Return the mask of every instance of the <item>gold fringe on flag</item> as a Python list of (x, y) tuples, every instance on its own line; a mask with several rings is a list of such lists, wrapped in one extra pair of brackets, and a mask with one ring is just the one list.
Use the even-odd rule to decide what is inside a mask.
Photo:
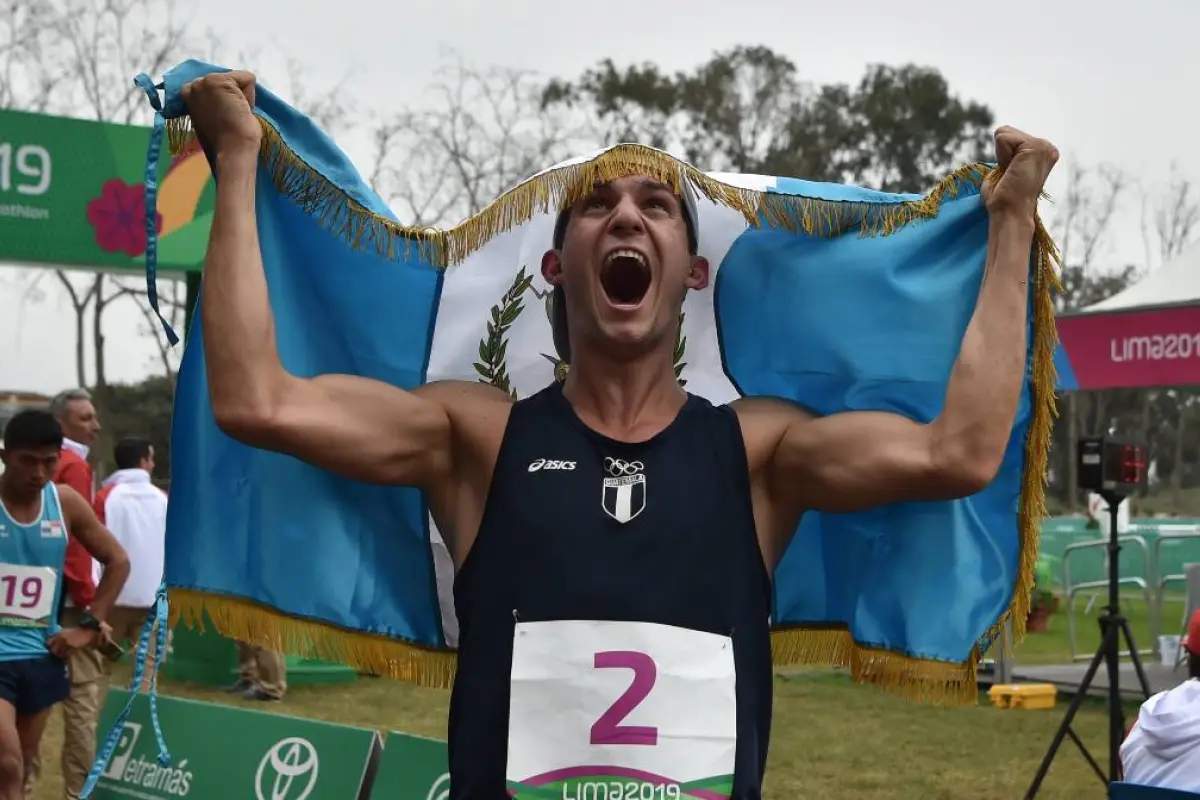
[(243, 642), (256, 644), (278, 652), (300, 657), (313, 657), (344, 664), (368, 673), (390, 677), (421, 686), (447, 688), (452, 684), (457, 655), (452, 650), (429, 647), (392, 637), (336, 627), (328, 623), (295, 617), (248, 599), (182, 588), (170, 588), (169, 592), (170, 624), (172, 628), (181, 622), (189, 628), (203, 630), (207, 620), (221, 635)]
[[(836, 201), (734, 187), (718, 180), (660, 150), (637, 144), (618, 144), (591, 159), (546, 170), (507, 191), (480, 212), (447, 230), (409, 227), (372, 213), (300, 158), (268, 121), (260, 117), (263, 133), (259, 156), (277, 188), (333, 235), (344, 239), (352, 248), (392, 260), (416, 254), (439, 269), (459, 263), (495, 237), (543, 213), (554, 213), (584, 198), (594, 185), (637, 174), (661, 182), (680, 194), (685, 188), (742, 214), (751, 226), (765, 225), (827, 238), (855, 232), (861, 236), (890, 235), (912, 222), (937, 217), (943, 201), (997, 179), (1002, 171), (985, 164), (970, 164), (952, 172), (920, 199), (895, 202)], [(448, 687), (454, 678), (454, 652), (295, 617), (249, 600), (191, 589), (170, 589), (172, 620), (195, 626), (209, 619), (220, 634), (292, 654), (317, 656), (424, 686)], [(981, 641), (993, 642), (1010, 619), (1014, 635), (1005, 645), (1012, 648), (1024, 638), (1045, 510), (1046, 473), (1053, 421), (1056, 415), (1054, 353), (1057, 342), (1053, 294), (1061, 289), (1057, 270), (1058, 252), (1045, 226), (1038, 218), (1031, 262), (1033, 287), (1032, 415), (1025, 451), (1025, 468), (1017, 518), (1020, 543), (1019, 566), (1009, 607)], [(848, 629), (824, 623), (780, 628), (772, 632), (773, 661), (778, 665), (812, 664), (849, 668), (854, 681), (874, 684), (911, 699), (940, 704), (977, 703), (976, 669), (982, 654), (977, 645), (965, 662), (943, 662), (871, 647), (854, 641)], [(190, 121), (185, 117), (166, 121), (171, 152), (178, 155), (191, 141)]]

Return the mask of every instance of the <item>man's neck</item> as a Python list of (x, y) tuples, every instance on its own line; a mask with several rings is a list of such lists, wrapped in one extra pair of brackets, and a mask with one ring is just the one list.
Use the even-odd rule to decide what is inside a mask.
[(148, 483), (152, 480), (149, 471), (141, 467), (118, 469), (105, 479), (104, 484), (109, 485), (116, 483)]
[(32, 493), (14, 488), (0, 474), (0, 500), (10, 512), (20, 509), (26, 509), (39, 503), (41, 496), (41, 492)]
[(63, 443), (63, 448), (85, 460), (87, 459), (89, 452), (89, 447), (69, 437), (64, 436)]
[(578, 415), (589, 427), (613, 439), (634, 442), (649, 440), (673, 421), (686, 401), (687, 396), (674, 375), (673, 352), (649, 353), (644, 358), (622, 361), (602, 356), (581, 347), (572, 363), (564, 385), (564, 394)]

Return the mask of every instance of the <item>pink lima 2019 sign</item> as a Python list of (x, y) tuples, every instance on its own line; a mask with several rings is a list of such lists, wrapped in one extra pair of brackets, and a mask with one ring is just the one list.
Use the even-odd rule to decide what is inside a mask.
[(1080, 314), (1058, 318), (1058, 328), (1061, 345), (1055, 361), (1059, 376), (1059, 386), (1062, 390), (1196, 385), (1200, 383), (1200, 305)]

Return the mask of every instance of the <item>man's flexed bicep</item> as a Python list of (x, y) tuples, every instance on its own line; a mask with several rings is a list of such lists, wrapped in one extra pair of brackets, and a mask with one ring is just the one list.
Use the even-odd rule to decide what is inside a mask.
[(183, 94), (196, 133), (210, 146), (217, 176), (215, 205), (204, 267), (201, 318), (209, 396), (218, 426), (231, 437), (255, 447), (286, 453), (345, 477), (370, 482), (440, 489), (441, 478), (452, 473), (453, 432), (456, 404), (470, 417), (471, 403), (479, 395), (497, 390), (471, 383), (422, 386), (412, 393), (376, 380), (344, 374), (302, 378), (289, 374), (281, 363), (257, 228), (255, 199), (262, 129), (253, 114), (255, 78), (247, 72), (214, 73), (188, 84)]
[(869, 411), (844, 412), (819, 418), (792, 403), (770, 398), (745, 398), (735, 403), (745, 439), (755, 501), (755, 513), (765, 554), (780, 558), (802, 514), (807, 511), (847, 513), (902, 501), (951, 499), (977, 493), (990, 482), (998, 465), (948, 434), (942, 423), (923, 424), (893, 413)]
[(444, 382), (425, 385), (411, 392), (372, 379), (349, 375), (323, 375), (309, 380), (287, 376), (274, 406), (244, 418), (218, 416), (218, 424), (228, 435), (254, 447), (286, 453), (347, 478), (366, 482), (434, 489), (454, 468), (454, 442), (452, 420), (481, 395), (498, 391), (482, 385), (465, 382)]

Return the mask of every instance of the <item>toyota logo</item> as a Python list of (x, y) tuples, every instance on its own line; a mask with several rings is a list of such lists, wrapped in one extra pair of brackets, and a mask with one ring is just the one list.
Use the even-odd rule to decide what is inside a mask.
[(426, 800), (448, 800), (449, 796), (449, 783), (450, 775), (447, 773), (440, 776), (431, 786), (427, 794)]
[(265, 754), (258, 766), (255, 777), (256, 800), (306, 800), (315, 788), (319, 765), (317, 752), (311, 743), (301, 737), (290, 737), (279, 741)]
[(638, 461), (627, 462), (617, 458), (606, 457), (604, 460), (604, 467), (607, 472), (614, 477), (631, 476), (642, 471), (644, 467), (643, 463)]

